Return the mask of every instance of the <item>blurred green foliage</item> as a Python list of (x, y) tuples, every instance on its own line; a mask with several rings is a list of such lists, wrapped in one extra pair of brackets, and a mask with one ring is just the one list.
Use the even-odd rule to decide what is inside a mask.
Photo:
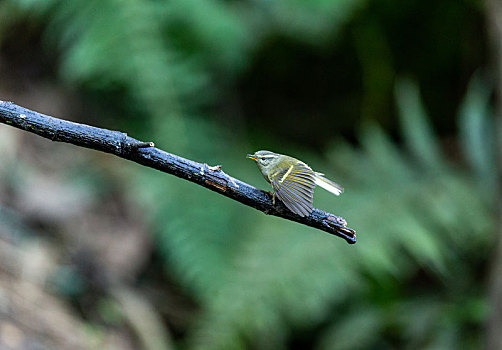
[[(48, 1), (10, 0), (2, 9), (16, 14), (11, 22), (36, 19), (43, 29), (43, 41), (47, 51), (56, 50), (60, 77), (68, 85), (87, 93), (119, 115), (111, 124), (137, 137), (148, 139), (167, 151), (211, 164), (221, 164), (226, 172), (257, 185), (267, 187), (254, 165), (244, 159), (245, 154), (263, 147), (295, 155), (345, 186), (347, 192), (339, 199), (317, 190), (315, 205), (345, 217), (358, 232), (358, 243), (353, 247), (323, 233), (259, 213), (206, 190), (158, 172), (127, 165), (131, 197), (148, 208), (157, 247), (166, 269), (200, 306), (200, 315), (181, 341), (189, 349), (278, 349), (304, 345), (318, 349), (405, 348), (475, 348), (481, 345), (481, 327), (489, 311), (484, 294), (485, 270), (494, 240), (496, 170), (494, 166), (494, 138), (490, 104), (490, 84), (475, 74), (466, 92), (447, 88), (468, 80), (481, 59), (462, 41), (475, 42), (476, 37), (457, 35), (455, 29), (475, 29), (478, 18), (467, 14), (481, 5), (475, 1), (418, 2), (325, 0), (241, 1), (179, 0), (168, 1), (102, 0)], [(433, 119), (443, 134), (453, 133), (454, 120), (458, 127), (458, 142), (462, 161), (444, 154), (444, 146), (434, 131), (418, 88), (442, 118)], [(297, 94), (283, 100), (265, 86), (269, 78), (294, 80), (308, 76), (328, 78), (312, 81), (307, 78)], [(313, 116), (295, 104), (295, 96), (318, 94), (317, 83), (324, 89), (320, 95), (326, 105), (312, 108)], [(309, 130), (304, 143), (324, 148), (322, 155), (302, 146), (299, 128)], [(355, 73), (344, 76), (334, 59), (346, 53), (351, 61), (341, 67)], [(308, 66), (314, 62), (308, 51), (321, 56), (320, 73)], [(295, 63), (295, 51), (286, 50), (294, 42), (305, 62)], [(404, 23), (421, 26), (416, 32), (401, 30)], [(238, 88), (254, 90), (239, 102)], [(340, 132), (348, 134), (357, 146), (338, 137)], [(388, 133), (403, 139), (403, 150)], [(263, 76), (252, 68), (264, 65)], [(416, 76), (416, 81), (399, 77), (406, 75)], [(288, 91), (288, 80), (278, 84)], [(329, 78), (340, 77), (339, 87)], [(391, 111), (395, 102), (398, 118)], [(256, 120), (245, 113), (258, 113)], [(445, 36), (449, 45), (441, 48)]]

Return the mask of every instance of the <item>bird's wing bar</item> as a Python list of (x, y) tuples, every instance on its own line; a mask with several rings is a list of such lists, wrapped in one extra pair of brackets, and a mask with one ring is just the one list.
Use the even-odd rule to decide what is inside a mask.
[(313, 191), (315, 184), (314, 172), (309, 167), (303, 163), (300, 162), (276, 173), (271, 176), (271, 183), (278, 198), (285, 204), (288, 209), (301, 216), (309, 216), (313, 209), (312, 203), (313, 201)]

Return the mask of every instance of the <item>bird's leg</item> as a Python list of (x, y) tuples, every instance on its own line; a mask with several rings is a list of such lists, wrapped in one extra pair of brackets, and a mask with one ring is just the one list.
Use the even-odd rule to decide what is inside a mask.
[(275, 207), (275, 202), (276, 194), (274, 192), (270, 191), (265, 191), (263, 192), (267, 193), (272, 196), (273, 207), (274, 205)]

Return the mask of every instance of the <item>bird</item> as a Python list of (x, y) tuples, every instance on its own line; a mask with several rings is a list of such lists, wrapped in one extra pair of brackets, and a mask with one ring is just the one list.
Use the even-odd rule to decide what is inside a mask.
[(265, 150), (261, 150), (249, 155), (248, 153), (247, 158), (254, 160), (266, 181), (270, 183), (274, 191), (273, 196), (274, 205), (276, 195), (290, 211), (302, 217), (309, 216), (313, 210), (313, 192), (316, 185), (317, 185), (338, 196), (343, 193), (343, 187), (336, 183), (324, 177), (324, 173), (315, 172), (305, 163), (295, 158)]

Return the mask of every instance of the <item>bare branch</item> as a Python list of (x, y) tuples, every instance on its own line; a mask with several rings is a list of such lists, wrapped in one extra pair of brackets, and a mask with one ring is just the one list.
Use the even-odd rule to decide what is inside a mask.
[(280, 202), (273, 205), (271, 195), (250, 185), (228, 175), (221, 170), (221, 166), (212, 167), (202, 163), (198, 163), (163, 151), (153, 147), (153, 142), (142, 142), (128, 136), (124, 133), (67, 121), (52, 117), (32, 111), (9, 102), (0, 101), (0, 122), (27, 131), (31, 132), (54, 141), (64, 142), (113, 154), (132, 161), (176, 176), (200, 185), (270, 215), (277, 216), (319, 229), (342, 238), (351, 244), (356, 242), (356, 232), (346, 226), (346, 222), (343, 218), (315, 208), (309, 217), (301, 217), (291, 212)]

